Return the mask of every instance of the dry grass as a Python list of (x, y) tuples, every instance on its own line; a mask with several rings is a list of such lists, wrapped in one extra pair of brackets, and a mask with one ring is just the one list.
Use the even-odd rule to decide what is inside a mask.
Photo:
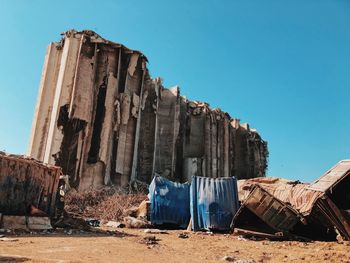
[(80, 192), (71, 192), (66, 195), (65, 204), (65, 211), (71, 214), (78, 215), (85, 218), (94, 218), (102, 220), (112, 220), (119, 221), (123, 219), (126, 210), (132, 207), (139, 206), (140, 203), (148, 197), (144, 193), (130, 194), (120, 193), (113, 189), (109, 189), (107, 190), (92, 191)]

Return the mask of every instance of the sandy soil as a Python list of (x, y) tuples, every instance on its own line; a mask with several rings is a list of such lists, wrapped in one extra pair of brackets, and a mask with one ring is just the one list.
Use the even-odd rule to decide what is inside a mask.
[[(69, 235), (61, 232), (48, 233), (44, 234), (5, 235), (13, 241), (0, 241), (0, 262), (167, 262), (225, 262), (222, 257), (229, 256), (232, 262), (332, 262), (350, 262), (350, 242), (341, 243), (333, 242), (314, 242), (310, 243), (285, 241), (281, 242), (271, 241), (258, 241), (246, 240), (234, 235), (195, 233), (191, 232), (187, 233), (188, 238), (180, 238), (179, 235), (184, 231), (167, 231), (167, 234), (150, 234), (138, 229), (125, 229), (109, 234), (98, 234), (75, 232)], [(148, 244), (143, 238), (155, 235), (157, 244)]]

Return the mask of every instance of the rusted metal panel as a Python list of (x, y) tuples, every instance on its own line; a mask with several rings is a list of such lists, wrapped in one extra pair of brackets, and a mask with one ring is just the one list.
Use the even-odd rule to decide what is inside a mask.
[(51, 217), (55, 214), (56, 197), (60, 176), (62, 175), (61, 168), (43, 164), (37, 161), (19, 156), (11, 156), (3, 154), (0, 154), (0, 213), (11, 215), (26, 215), (30, 213), (31, 205), (41, 210)]
[(332, 168), (314, 182), (308, 187), (311, 190), (326, 192), (330, 190), (335, 186), (343, 179), (350, 174), (350, 160), (342, 160)]
[(243, 204), (241, 210), (247, 208), (255, 214), (261, 219), (269, 226), (277, 231), (288, 232), (299, 222), (301, 217), (295, 209), (279, 200), (270, 194), (260, 186), (256, 185), (251, 192)]
[(350, 222), (342, 212), (336, 205), (328, 196), (324, 195), (315, 202), (315, 208), (319, 209), (321, 216), (325, 218), (328, 222), (329, 226), (335, 227), (339, 232), (346, 240), (350, 240)]

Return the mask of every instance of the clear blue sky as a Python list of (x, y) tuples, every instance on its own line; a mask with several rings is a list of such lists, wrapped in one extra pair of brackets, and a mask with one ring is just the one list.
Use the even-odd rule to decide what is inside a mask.
[(349, 109), (350, 85), (350, 1), (340, 0), (257, 0), (139, 1), (36, 1), (0, 0), (0, 27), (1, 31), (0, 62), (0, 149), (12, 153), (26, 153), (27, 146), (45, 52), (47, 44), (60, 38), (59, 33), (72, 28), (94, 30), (106, 38), (144, 52), (149, 59), (152, 77), (161, 76), (168, 86), (178, 84), (183, 94), (190, 98), (209, 102), (212, 107), (219, 107), (255, 127), (268, 142), (270, 152), (269, 175), (309, 181), (315, 179), (341, 159), (350, 158), (350, 126)]

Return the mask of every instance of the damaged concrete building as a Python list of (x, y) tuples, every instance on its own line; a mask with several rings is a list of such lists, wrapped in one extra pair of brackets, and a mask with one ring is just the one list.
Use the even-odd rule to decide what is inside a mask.
[(211, 109), (207, 103), (191, 101), (180, 95), (180, 87), (164, 88), (160, 78), (151, 79), (147, 67), (147, 59), (141, 52), (129, 49), (122, 45), (104, 39), (92, 31), (80, 31), (71, 30), (64, 33), (60, 42), (51, 43), (47, 50), (33, 123), (28, 155), (38, 160), (61, 167), (64, 174), (69, 175), (71, 185), (80, 189), (95, 188), (105, 185), (127, 186), (132, 182), (141, 182), (150, 183), (156, 173), (175, 181), (186, 182), (194, 175), (210, 177), (222, 177), (235, 176), (239, 179), (265, 176), (268, 155), (267, 144), (254, 129), (218, 109)]

